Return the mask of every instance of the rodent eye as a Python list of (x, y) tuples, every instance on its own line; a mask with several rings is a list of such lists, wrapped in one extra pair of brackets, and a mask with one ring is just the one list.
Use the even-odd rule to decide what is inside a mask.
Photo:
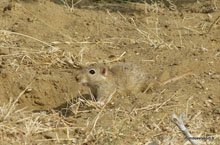
[(95, 71), (94, 70), (90, 70), (89, 73), (91, 74), (95, 74)]

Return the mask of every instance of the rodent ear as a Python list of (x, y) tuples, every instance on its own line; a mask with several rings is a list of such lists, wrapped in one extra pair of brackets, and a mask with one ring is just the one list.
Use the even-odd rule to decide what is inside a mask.
[(108, 68), (107, 67), (103, 67), (102, 69), (101, 67), (101, 74), (104, 76), (108, 75), (107, 74)]

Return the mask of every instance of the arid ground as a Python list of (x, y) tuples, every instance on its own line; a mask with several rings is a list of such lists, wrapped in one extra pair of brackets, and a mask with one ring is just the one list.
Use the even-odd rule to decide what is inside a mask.
[[(170, 118), (174, 114), (181, 119), (193, 137), (204, 137), (196, 141), (201, 145), (220, 145), (220, 2), (216, 0), (179, 1), (175, 2), (170, 1), (153, 3), (146, 3), (115, 1), (90, 1), (86, 0), (76, 1), (59, 0), (55, 1), (43, 0), (31, 0), (17, 1), (1, 0), (0, 5), (0, 144), (52, 145), (57, 144), (65, 144), (102, 145), (106, 144), (121, 145), (184, 145), (191, 144), (183, 133)], [(89, 88), (80, 86), (75, 80), (75, 76), (79, 71), (78, 66), (96, 63), (103, 63), (110, 66), (123, 61), (135, 63), (144, 68), (152, 77), (148, 84), (156, 80), (161, 82), (189, 72), (193, 75), (183, 77), (179, 80), (169, 83), (163, 86), (150, 87), (147, 92), (137, 94), (133, 96), (122, 96), (115, 94), (107, 104), (102, 106), (91, 100)]]

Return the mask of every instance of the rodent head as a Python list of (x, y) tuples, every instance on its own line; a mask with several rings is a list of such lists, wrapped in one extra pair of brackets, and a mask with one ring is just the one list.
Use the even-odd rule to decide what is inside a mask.
[(94, 85), (98, 83), (102, 82), (106, 80), (106, 77), (108, 72), (108, 68), (104, 66), (89, 66), (91, 67), (86, 67), (81, 70), (79, 74), (77, 74), (75, 78), (77, 82), (83, 85), (87, 86)]

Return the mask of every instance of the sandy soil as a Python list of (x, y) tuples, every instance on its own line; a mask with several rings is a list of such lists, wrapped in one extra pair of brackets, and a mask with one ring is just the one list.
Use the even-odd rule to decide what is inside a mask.
[[(189, 143), (181, 132), (170, 119), (173, 113), (183, 117), (184, 123), (194, 137), (213, 137), (213, 139), (197, 140), (202, 144), (220, 144), (220, 24), (219, 15), (220, 3), (214, 0), (186, 3), (172, 3), (166, 6), (162, 4), (119, 3), (96, 3), (85, 1), (80, 2), (73, 7), (65, 3), (57, 3), (44, 0), (32, 0), (10, 2), (3, 0), (0, 4), (0, 74), (1, 136), (1, 144), (110, 144), (180, 144)], [(81, 94), (89, 94), (88, 88), (82, 87), (76, 83), (74, 77), (77, 72), (77, 64), (100, 63), (104, 62), (108, 65), (117, 64), (119, 61), (133, 62), (140, 65), (144, 68), (154, 77), (162, 81), (192, 71), (193, 75), (157, 88), (153, 88), (146, 93), (141, 93), (134, 96), (116, 96), (103, 108), (90, 101), (89, 97), (85, 99)], [(8, 105), (8, 111), (4, 112)]]

